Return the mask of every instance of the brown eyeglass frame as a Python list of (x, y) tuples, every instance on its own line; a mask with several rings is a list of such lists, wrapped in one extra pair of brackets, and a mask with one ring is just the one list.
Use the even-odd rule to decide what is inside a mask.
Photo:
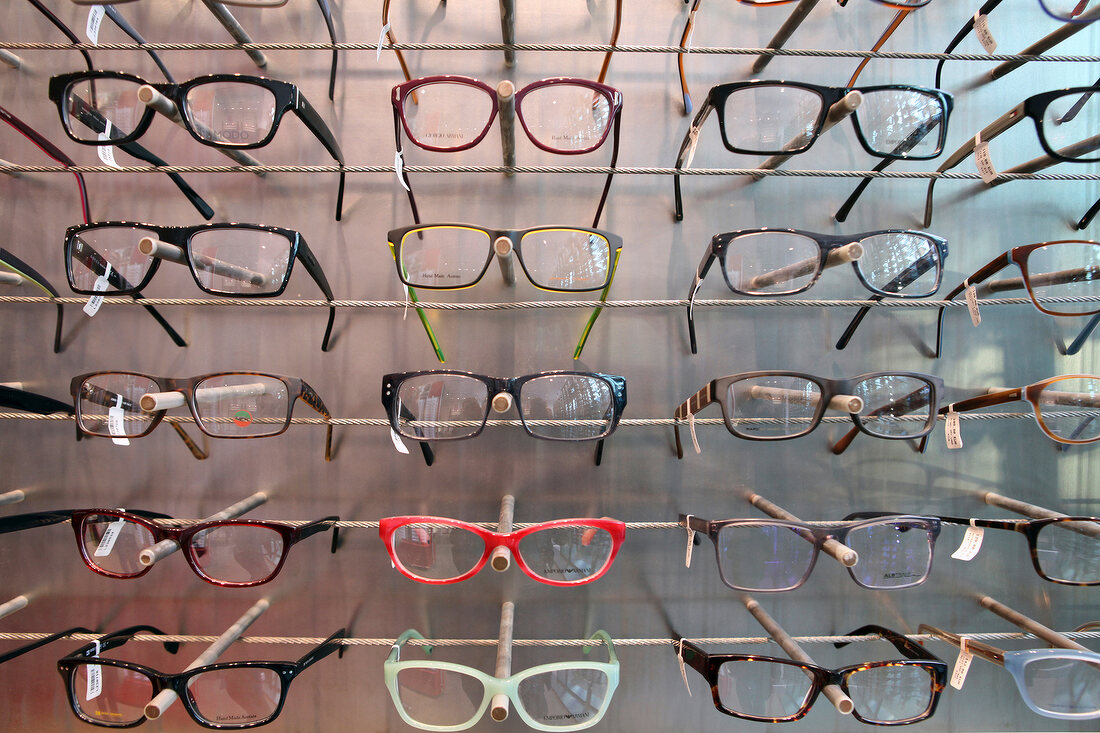
[[(90, 430), (83, 424), (81, 409), (81, 388), (89, 378), (105, 375), (124, 375), (141, 377), (153, 381), (161, 392), (177, 391), (182, 394), (199, 430), (208, 436), (223, 439), (246, 439), (274, 437), (286, 432), (291, 423), (294, 402), (299, 398), (328, 420), (332, 419), (331, 414), (315, 390), (306, 382), (299, 378), (252, 371), (230, 371), (211, 373), (189, 378), (170, 378), (129, 371), (98, 371), (75, 376), (70, 382), (70, 393), (74, 400), (77, 429), (85, 435), (100, 437), (116, 437), (107, 432), (97, 432)], [(287, 387), (288, 395), (293, 395), (288, 402), (286, 418), (283, 424), (277, 431), (263, 435), (247, 436), (214, 435), (207, 431), (194, 406), (194, 392), (197, 385), (208, 378), (221, 376), (256, 376), (279, 380)], [(188, 446), (195, 458), (201, 460), (207, 458), (208, 454), (200, 448), (178, 423), (172, 422), (173, 427)], [(147, 435), (158, 426), (165, 416), (165, 410), (158, 410), (151, 420), (148, 428), (138, 435), (128, 435), (127, 438), (139, 438)], [(332, 424), (328, 422), (325, 449), (325, 461), (332, 461)], [(128, 408), (132, 410), (136, 405), (130, 404)]]

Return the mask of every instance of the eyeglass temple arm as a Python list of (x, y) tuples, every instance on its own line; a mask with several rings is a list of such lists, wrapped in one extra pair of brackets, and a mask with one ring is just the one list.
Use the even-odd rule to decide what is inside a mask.
[[(870, 50), (872, 52), (877, 52), (892, 35), (901, 24), (914, 10), (913, 8), (900, 9), (890, 23)], [(856, 82), (862, 71), (870, 62), (871, 58), (864, 58), (860, 62), (848, 82), (846, 86), (853, 86)]]
[[(993, 187), (1011, 180), (1001, 176), (1005, 174), (1020, 174), (1032, 173), (1046, 169), (1063, 161), (1046, 154), (1001, 172), (998, 178), (992, 181), (988, 186)], [(1070, 145), (1057, 151), (1061, 155), (1070, 158), (1077, 158), (1092, 152), (1100, 148), (1100, 134)]]
[(1065, 355), (1074, 355), (1078, 353), (1100, 323), (1100, 313), (1092, 316), (1078, 335), (1065, 350)]
[(620, 135), (622, 114), (621, 97), (617, 97), (612, 103), (617, 103), (616, 107), (615, 118), (613, 133), (613, 151), (609, 166), (611, 169), (608, 174), (593, 221), (592, 227), (597, 229), (604, 208), (615, 173), (620, 144)]
[(710, 521), (696, 516), (680, 513), (677, 521), (685, 528), (697, 533), (693, 539), (695, 544), (699, 544), (698, 534), (710, 536)]
[[(312, 278), (330, 303), (334, 300), (334, 296), (326, 276), (319, 262), (309, 247), (304, 237), (299, 232), (298, 237), (298, 244), (297, 257), (301, 261)], [(330, 339), (336, 313), (335, 305), (330, 305), (328, 321), (322, 342), (321, 348), (324, 353), (330, 350)]]
[(341, 659), (345, 650), (345, 645), (341, 642), (346, 636), (346, 628), (341, 628), (328, 637), (327, 639), (299, 659), (296, 663), (297, 668), (296, 673), (300, 673), (312, 665), (320, 661), (330, 655), (334, 652), (338, 652), (338, 655)]
[[(5, 249), (0, 248), (0, 266), (8, 269), (30, 280), (49, 295), (54, 298), (59, 297), (59, 293), (46, 278), (29, 265)], [(54, 353), (61, 353), (61, 338), (64, 312), (62, 304), (56, 304), (57, 312), (53, 349)]]
[[(53, 25), (74, 44), (82, 43), (80, 38), (51, 11), (43, 4), (38, 0), (28, 0), (40, 13), (46, 17), (49, 21)], [(75, 49), (83, 56), (89, 71), (94, 70), (94, 65), (88, 52), (84, 49)]]
[[(844, 636), (860, 636), (874, 634), (891, 643), (902, 654), (909, 659), (919, 659), (931, 661), (942, 661), (941, 659), (906, 637), (890, 629), (874, 624), (869, 624), (849, 632)], [(835, 642), (834, 647), (838, 649), (846, 646), (851, 642)]]
[[(434, 452), (427, 441), (417, 441), (422, 453), (424, 459), (427, 466), (431, 466), (434, 462)], [(402, 405), (400, 409), (401, 416), (409, 420), (415, 420), (415, 416)]]
[(705, 678), (709, 654), (695, 644), (683, 638), (673, 630), (672, 634), (673, 640), (673, 650), (684, 662), (690, 666)]
[[(105, 14), (115, 23), (117, 27), (139, 44), (145, 44), (147, 43), (137, 30), (126, 20), (115, 6), (111, 5), (104, 5)], [(168, 82), (173, 83), (176, 81), (155, 50), (151, 49), (145, 49), (155, 64), (165, 77)]]
[(71, 518), (73, 510), (57, 510), (53, 511), (44, 511), (20, 514), (0, 518), (0, 534), (4, 534), (58, 524), (67, 521)]
[(338, 191), (335, 214), (335, 220), (340, 221), (342, 217), (342, 209), (345, 187), (345, 180), (346, 174), (344, 157), (338, 143), (329, 127), (297, 87), (295, 85), (295, 100), (294, 110), (296, 114), (306, 126), (318, 139), (339, 165), (340, 170)]
[[(688, 14), (680, 42), (680, 49), (677, 53), (677, 62), (684, 109), (683, 115), (687, 116), (692, 113), (692, 99), (687, 85), (684, 61), (687, 45), (693, 30), (695, 15), (701, 4), (701, 0), (694, 0)], [(684, 0), (685, 5), (690, 0)]]
[(333, 535), (330, 547), (330, 552), (334, 554), (337, 550), (339, 545), (339, 528), (336, 524), (340, 516), (332, 515), (299, 527), (297, 531), (297, 536), (295, 542), (303, 540), (316, 534), (331, 529), (333, 530)]
[[(403, 55), (400, 49), (393, 49), (396, 55), (403, 74), (406, 81), (411, 81), (411, 75)], [(391, 0), (384, 0), (382, 10), (382, 27), (385, 28), (389, 25), (389, 8)], [(392, 45), (396, 44), (397, 40), (395, 35), (391, 29), (386, 29), (386, 36), (387, 42)]]
[(53, 398), (23, 390), (0, 386), (0, 405), (46, 415), (60, 412), (69, 415), (74, 415), (75, 411), (72, 405), (60, 401)]
[[(147, 625), (135, 625), (104, 635), (95, 642), (91, 642), (68, 655), (68, 657), (92, 657), (97, 656), (97, 642), (99, 653), (125, 645), (134, 635), (144, 632), (164, 636), (165, 632), (156, 627)], [(166, 651), (172, 654), (176, 654), (180, 646), (179, 642), (167, 641), (162, 643)]]
[[(398, 173), (405, 189), (408, 197), (415, 225), (421, 223), (416, 203), (414, 194), (411, 187), (411, 182), (402, 162), (401, 169)], [(403, 161), (403, 151), (401, 135), (402, 122), (400, 110), (398, 106), (398, 102), (394, 101), (393, 106), (394, 118), (395, 147), (397, 160)]]
[[(770, 49), (780, 49), (800, 26), (816, 6), (820, 0), (801, 0), (766, 46)], [(773, 56), (769, 54), (761, 54), (755, 60), (752, 67), (752, 74), (759, 73), (772, 60)]]
[(78, 633), (96, 633), (95, 631), (84, 627), (73, 627), (60, 632), (55, 633), (6, 653), (0, 656), (0, 664), (11, 660), (67, 636)]
[[(334, 47), (337, 42), (330, 6), (327, 0), (317, 0), (318, 5), (324, 18), (329, 36)], [(334, 93), (338, 62), (338, 50), (333, 47), (332, 54), (332, 61), (330, 69), (329, 89), (328, 94), (330, 101), (334, 101)]]
[(713, 391), (715, 383), (711, 382), (677, 407), (674, 414), (674, 434), (678, 460), (683, 458), (683, 451), (679, 431), (679, 425), (680, 421), (686, 420), (703, 409), (714, 401)]
[[(445, 363), (445, 356), (431, 326), (424, 310), (417, 305), (420, 301), (414, 287), (403, 283), (404, 288), (408, 298), (413, 304), (419, 319), (428, 337), (432, 347), (440, 363)], [(393, 259), (397, 262), (396, 250), (393, 243), (388, 242)], [(423, 237), (422, 233), (417, 235)]]
[(331, 422), (332, 416), (317, 392), (304, 380), (300, 380), (301, 386), (299, 396), (303, 401), (326, 419), (326, 426), (325, 461), (332, 461), (332, 438), (333, 426)]
[[(593, 311), (584, 329), (576, 347), (573, 356), (574, 360), (579, 359), (592, 329), (597, 319), (602, 312), (604, 306), (598, 306)], [(601, 290), (599, 301), (605, 303), (614, 278), (621, 253), (621, 247), (615, 249), (611, 266), (610, 274), (607, 285)]]
[[(1009, 251), (998, 256), (992, 260), (949, 292), (943, 300), (944, 303), (952, 301), (966, 290), (967, 286), (971, 286), (981, 283), (996, 273), (1012, 264), (1011, 252)], [(933, 358), (940, 358), (942, 351), (942, 342), (943, 328), (946, 310), (946, 306), (942, 305), (938, 308), (937, 319), (937, 330)]]
[[(936, 264), (938, 258), (929, 253), (919, 259), (883, 287), (882, 289), (893, 292), (899, 291), (918, 279)], [(836, 345), (837, 350), (845, 349), (858, 327), (872, 308), (869, 306), (862, 306), (849, 323)], [(868, 302), (881, 302), (885, 296), (877, 293), (869, 297)], [(941, 260), (945, 252), (940, 252)]]
[[(609, 663), (617, 665), (619, 662), (611, 636), (605, 630), (599, 629), (589, 639), (601, 641), (607, 647), (609, 656)], [(587, 654), (592, 650), (592, 646), (583, 646), (582, 651)]]
[[(982, 642), (968, 639), (967, 644), (967, 651), (1000, 666), (1004, 667), (1004, 651)], [(931, 625), (921, 624), (918, 628), (918, 633), (931, 635), (936, 638), (949, 643), (958, 648), (962, 647), (962, 636), (942, 630)]]
[(622, 13), (622, 0), (615, 0), (616, 7), (615, 12), (615, 17), (612, 32), (609, 43), (611, 50), (607, 51), (597, 79), (598, 83), (603, 83), (606, 77), (608, 71), (612, 56), (617, 45), (621, 27)]
[[(947, 46), (943, 52), (945, 54), (950, 54), (970, 33), (974, 29), (975, 21), (973, 16), (971, 16)], [(981, 15), (987, 15), (1000, 4), (1003, 0), (987, 0), (980, 8), (977, 12)], [(935, 75), (935, 84), (936, 88), (942, 88), (941, 83), (941, 76), (943, 67), (947, 59), (940, 59), (937, 64)]]
[(942, 522), (963, 526), (970, 526), (1006, 530), (1026, 534), (1030, 520), (1024, 519), (1001, 520), (974, 518), (942, 516), (935, 516)]
[(675, 204), (674, 217), (676, 221), (683, 221), (683, 209), (681, 192), (680, 171), (685, 167), (689, 167), (693, 158), (702, 126), (706, 119), (714, 108), (712, 89), (696, 114), (681, 144), (677, 157), (675, 167), (677, 171), (674, 175), (674, 190)]
[(713, 240), (698, 267), (689, 292), (687, 311), (687, 317), (691, 354), (698, 354), (694, 318), (694, 306), (697, 294), (701, 288), (703, 280), (716, 260), (715, 244)]
[[(424, 639), (426, 638), (415, 629), (408, 629), (397, 638), (391, 648), (391, 651), (386, 662), (394, 662), (399, 661), (401, 647), (413, 639)], [(421, 645), (426, 653), (430, 654), (434, 648), (432, 645)]]
[[(1024, 399), (1021, 387), (1008, 390), (1000, 391), (982, 395), (949, 404), (940, 408), (937, 414), (945, 415), (949, 412), (963, 412), (1007, 403)], [(920, 439), (919, 451), (923, 453), (927, 447), (928, 435)]]

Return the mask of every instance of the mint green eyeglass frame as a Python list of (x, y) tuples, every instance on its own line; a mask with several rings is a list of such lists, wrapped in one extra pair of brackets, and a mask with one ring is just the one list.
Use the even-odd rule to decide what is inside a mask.
[[(596, 631), (591, 638), (603, 642), (608, 648), (609, 662), (562, 662), (539, 665), (501, 679), (461, 664), (423, 660), (400, 661), (400, 647), (411, 639), (425, 639), (416, 629), (408, 629), (397, 638), (384, 665), (385, 684), (391, 695), (394, 705), (402, 719), (410, 725), (424, 730), (437, 731), (457, 731), (469, 729), (483, 716), (493, 696), (501, 693), (507, 695), (514, 709), (529, 727), (542, 731), (574, 731), (588, 728), (599, 722), (605, 714), (619, 681), (619, 663), (611, 637), (603, 630)], [(534, 720), (524, 708), (518, 694), (519, 683), (530, 677), (551, 672), (572, 670), (591, 670), (605, 672), (608, 684), (603, 707), (592, 717), (574, 725), (547, 725)], [(401, 703), (397, 683), (399, 671), (410, 669), (431, 669), (461, 673), (479, 680), (485, 689), (483, 699), (475, 714), (468, 720), (458, 725), (444, 726), (424, 724), (409, 717)], [(430, 653), (434, 647), (424, 646), (425, 652)], [(591, 647), (583, 647), (586, 654)]]

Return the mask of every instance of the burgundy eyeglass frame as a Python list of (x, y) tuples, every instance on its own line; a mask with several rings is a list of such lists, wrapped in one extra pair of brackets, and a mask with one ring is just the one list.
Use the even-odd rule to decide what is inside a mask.
[[(624, 539), (626, 526), (624, 522), (607, 518), (589, 518), (561, 519), (538, 523), (512, 532), (504, 533), (493, 531), (456, 519), (421, 515), (409, 515), (383, 518), (379, 523), (379, 535), (386, 547), (395, 568), (408, 578), (425, 584), (442, 585), (460, 582), (475, 575), (483, 568), (496, 547), (505, 547), (509, 550), (517, 565), (528, 577), (545, 584), (564, 587), (582, 585), (592, 582), (603, 576), (612, 565)], [(461, 528), (477, 535), (484, 541), (485, 547), (482, 557), (472, 569), (465, 573), (450, 579), (429, 579), (413, 574), (402, 565), (393, 546), (393, 537), (396, 530), (408, 524), (436, 524)], [(532, 533), (560, 527), (580, 526), (605, 530), (612, 538), (612, 549), (606, 563), (597, 573), (582, 579), (557, 581), (538, 575), (527, 565), (519, 551), (519, 542)]]
[[(333, 528), (331, 551), (336, 552), (340, 529), (333, 524), (340, 519), (336, 516), (329, 516), (306, 525), (294, 526), (275, 521), (234, 519), (205, 522), (184, 527), (171, 527), (161, 526), (139, 516), (124, 511), (104, 509), (89, 509), (72, 512), (71, 523), (82, 559), (89, 569), (100, 575), (116, 579), (134, 579), (142, 577), (152, 569), (153, 565), (146, 566), (137, 573), (129, 574), (111, 572), (98, 565), (89, 557), (83, 539), (85, 522), (89, 516), (113, 517), (141, 526), (153, 536), (155, 544), (169, 539), (177, 544), (192, 571), (205, 582), (221, 587), (241, 588), (262, 585), (274, 579), (280, 572), (293, 545), (319, 532)], [(225, 581), (214, 578), (205, 573), (193, 553), (192, 539), (198, 532), (224, 526), (248, 526), (265, 528), (280, 533), (283, 543), (283, 548), (278, 564), (267, 577), (257, 581), (239, 582)]]

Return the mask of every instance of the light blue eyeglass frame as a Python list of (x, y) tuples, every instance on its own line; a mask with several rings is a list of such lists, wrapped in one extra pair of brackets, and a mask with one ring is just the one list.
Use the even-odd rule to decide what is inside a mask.
[[(607, 645), (610, 662), (560, 662), (535, 666), (502, 679), (484, 673), (474, 668), (454, 663), (425, 660), (400, 661), (400, 647), (411, 639), (425, 639), (416, 629), (408, 629), (397, 638), (384, 665), (385, 683), (400, 716), (406, 723), (420, 729), (434, 731), (457, 731), (469, 729), (483, 716), (494, 695), (505, 694), (520, 717), (529, 727), (542, 731), (575, 731), (588, 728), (599, 722), (607, 711), (619, 680), (619, 663), (611, 637), (603, 630), (596, 631), (591, 638)], [(422, 723), (409, 717), (402, 705), (397, 683), (398, 674), (405, 669), (426, 669), (456, 672), (476, 679), (482, 683), (484, 690), (483, 700), (475, 713), (469, 720), (457, 725), (443, 726)], [(594, 716), (572, 725), (549, 725), (539, 722), (530, 716), (524, 707), (518, 693), (520, 683), (530, 677), (551, 672), (585, 670), (603, 671), (607, 678), (607, 689), (602, 706)], [(430, 653), (433, 647), (425, 646), (425, 651)], [(583, 647), (586, 654), (591, 647)]]

